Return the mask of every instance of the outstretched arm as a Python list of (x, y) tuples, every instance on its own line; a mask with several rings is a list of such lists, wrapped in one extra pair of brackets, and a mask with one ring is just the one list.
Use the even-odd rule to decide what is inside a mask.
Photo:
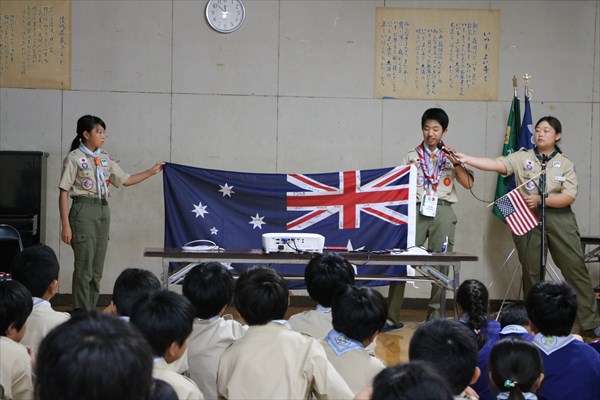
[(508, 172), (504, 164), (500, 160), (484, 157), (475, 157), (466, 155), (462, 153), (455, 153), (458, 160), (465, 164), (471, 165), (475, 168), (485, 171), (492, 171), (504, 175)]
[(125, 186), (129, 186), (134, 185), (143, 181), (152, 176), (161, 172), (165, 163), (164, 161), (158, 161), (154, 166), (149, 169), (139, 173), (130, 176), (123, 184)]

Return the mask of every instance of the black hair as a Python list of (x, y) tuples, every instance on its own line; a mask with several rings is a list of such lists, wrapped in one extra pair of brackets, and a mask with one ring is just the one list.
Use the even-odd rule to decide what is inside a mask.
[(374, 334), (382, 329), (386, 321), (388, 309), (387, 302), (380, 292), (368, 287), (358, 287), (350, 286), (343, 292), (334, 298), (332, 306), (332, 323), (335, 330), (344, 334), (348, 337), (357, 341), (362, 342)]
[(525, 326), (530, 323), (525, 304), (525, 301), (519, 300), (512, 303), (505, 305), (501, 310), (499, 316), (499, 322), (502, 328), (503, 328), (509, 325), (516, 325)]
[(73, 140), (70, 149), (72, 151), (78, 148), (80, 144), (83, 140), (83, 133), (87, 131), (87, 132), (91, 133), (94, 128), (98, 125), (102, 126), (103, 129), (106, 129), (106, 125), (103, 120), (98, 117), (91, 115), (84, 115), (78, 119), (77, 123), (76, 136)]
[(514, 337), (510, 337), (496, 342), (491, 351), (489, 359), (489, 368), (491, 376), (491, 380), (500, 392), (509, 392), (508, 400), (524, 400), (523, 392), (534, 392), (538, 389), (535, 386), (536, 381), (543, 372), (543, 364), (541, 356), (537, 347), (529, 341)]
[(17, 330), (21, 330), (32, 310), (33, 306), (33, 302), (31, 294), (24, 285), (14, 280), (2, 280), (0, 283), (0, 336), (7, 336), (7, 331), (11, 326)]
[(136, 268), (127, 268), (121, 272), (115, 282), (113, 289), (112, 300), (116, 308), (119, 315), (124, 316), (131, 316), (133, 306), (144, 296), (153, 294), (157, 292), (161, 289), (161, 284), (157, 277), (151, 272), (147, 270)]
[(415, 330), (409, 345), (409, 361), (420, 360), (429, 362), (438, 373), (445, 378), (453, 394), (458, 395), (469, 385), (474, 375), (478, 359), (478, 351), (476, 339), (470, 330), (463, 324), (455, 320), (437, 319), (425, 323)]
[[(546, 122), (554, 129), (556, 134), (562, 134), (562, 126), (560, 122), (556, 117), (550, 116), (544, 116), (537, 121), (535, 125), (535, 129), (542, 122)], [(559, 153), (562, 153), (561, 149), (560, 149), (557, 144), (558, 140), (554, 146)]]
[(335, 253), (327, 253), (314, 256), (308, 263), (304, 273), (306, 287), (310, 297), (323, 307), (330, 307), (334, 296), (340, 291), (355, 283), (355, 273), (352, 264), (344, 258)]
[(421, 120), (421, 124), (422, 130), (425, 126), (425, 123), (430, 120), (437, 121), (441, 126), (444, 132), (446, 130), (449, 124), (449, 118), (447, 114), (443, 109), (439, 108), (430, 108), (425, 111), (422, 116)]
[(150, 397), (149, 395), (149, 400), (177, 400), (179, 399), (175, 390), (170, 384), (163, 380), (159, 379), (153, 379), (152, 387)]
[(573, 289), (564, 282), (554, 281), (543, 281), (537, 283), (530, 289), (526, 299), (526, 307), (529, 317), (535, 328), (545, 336), (568, 336), (571, 332), (572, 327), (575, 321), (578, 304), (577, 298)]
[(37, 244), (26, 248), (17, 254), (12, 264), (11, 274), (13, 279), (20, 282), (30, 291), (32, 296), (41, 298), (54, 280), (58, 280), (59, 272), (59, 263), (56, 255), (53, 249), (46, 245), (42, 244)]
[(456, 298), (457, 303), (466, 314), (466, 319), (465, 324), (476, 334), (478, 346), (480, 350), (487, 341), (488, 306), (489, 298), (488, 290), (483, 283), (477, 280), (471, 279), (463, 282), (459, 287), (457, 291)]
[(155, 355), (163, 357), (166, 351), (172, 343), (176, 343), (181, 346), (185, 343), (193, 329), (194, 311), (193, 305), (182, 295), (166, 290), (161, 290), (154, 294), (142, 299), (133, 307), (130, 322), (138, 328), (150, 345)]
[(288, 286), (283, 277), (278, 274), (274, 269), (263, 267), (256, 267), (243, 271), (240, 275), (235, 285), (234, 294), (234, 303), (239, 313), (248, 325), (263, 325), (273, 320), (283, 319), (288, 308), (289, 296), (289, 291)]
[(92, 311), (73, 315), (71, 319), (53, 329), (41, 342), (35, 368), (35, 398), (39, 400), (50, 400), (57, 399), (66, 400), (147, 399), (151, 390), (153, 361), (151, 349), (139, 332), (129, 324), (112, 315)]
[(188, 272), (184, 279), (182, 288), (183, 294), (195, 307), (197, 317), (203, 319), (207, 319), (218, 315), (223, 308), (231, 301), (233, 294), (234, 281), (231, 273), (225, 266), (218, 262), (206, 262), (195, 266)]
[(399, 364), (385, 369), (379, 372), (375, 377), (373, 381), (373, 389), (371, 400), (452, 400), (453, 396), (445, 381), (428, 363), (421, 361), (412, 361), (408, 363)]

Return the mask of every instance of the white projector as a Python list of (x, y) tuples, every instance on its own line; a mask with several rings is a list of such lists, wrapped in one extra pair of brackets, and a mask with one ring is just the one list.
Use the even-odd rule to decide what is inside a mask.
[(324, 236), (319, 234), (305, 233), (266, 233), (262, 235), (262, 242), (265, 253), (287, 252), (288, 253), (308, 252), (315, 253), (322, 253), (325, 240)]

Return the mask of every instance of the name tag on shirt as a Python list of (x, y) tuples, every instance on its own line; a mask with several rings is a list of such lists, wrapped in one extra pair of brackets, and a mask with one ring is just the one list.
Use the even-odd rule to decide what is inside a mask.
[(558, 174), (555, 178), (556, 181), (561, 182), (565, 182), (566, 178), (563, 176), (559, 176)]
[(424, 193), (421, 200), (420, 213), (421, 215), (429, 217), (436, 217), (436, 212), (438, 200), (438, 196), (437, 193), (433, 193), (427, 194)]

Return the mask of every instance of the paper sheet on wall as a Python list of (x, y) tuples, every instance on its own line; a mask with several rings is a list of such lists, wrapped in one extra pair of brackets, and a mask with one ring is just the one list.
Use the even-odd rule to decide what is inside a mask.
[(376, 9), (376, 32), (374, 97), (379, 98), (388, 97), (402, 99), (496, 100), (498, 89), (498, 63), (500, 10), (448, 9), (414, 9), (385, 7)]
[(34, 1), (16, 0), (0, 0), (0, 87), (23, 88), (40, 88), (69, 89), (71, 84), (71, 0), (38, 0)]

